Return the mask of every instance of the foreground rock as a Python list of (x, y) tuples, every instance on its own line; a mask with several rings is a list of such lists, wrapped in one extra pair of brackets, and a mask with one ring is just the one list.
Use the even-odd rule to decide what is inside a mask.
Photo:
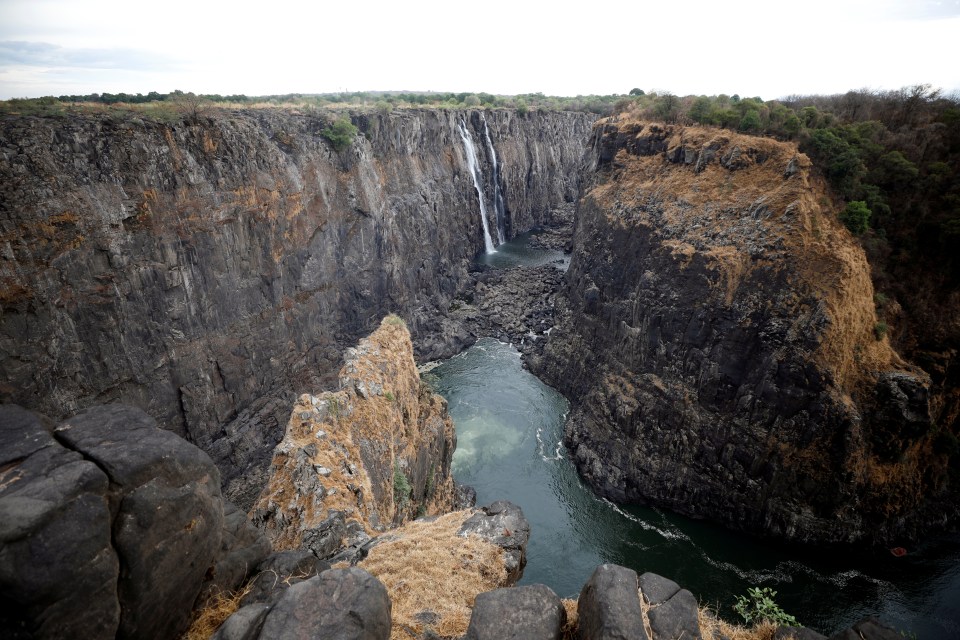
[(559, 640), (566, 620), (566, 613), (558, 596), (545, 585), (530, 585), (521, 587), (505, 588), (481, 594), (476, 598), (465, 640)]
[(270, 479), (251, 513), (254, 521), (268, 533), (277, 549), (306, 548), (322, 559), (330, 556), (347, 542), (363, 542), (369, 537), (418, 515), (444, 513), (453, 507), (454, 491), (450, 467), (456, 439), (445, 401), (421, 383), (414, 360), (410, 336), (402, 320), (393, 315), (382, 322), (379, 329), (348, 351), (337, 392), (302, 396), (291, 414), (286, 435), (274, 452)]
[(207, 455), (169, 431), (160, 430), (154, 420), (138, 409), (119, 405), (93, 407), (57, 425), (15, 406), (0, 406), (0, 522), (0, 591), (3, 595), (0, 622), (14, 637), (175, 638), (188, 626), (191, 610), (208, 575), (222, 588), (234, 589), (253, 566), (270, 550), (264, 540), (231, 513), (228, 525), (229, 537), (224, 541), (224, 502), (221, 496), (218, 471)]
[(617, 640), (623, 638), (646, 640), (647, 636), (644, 626), (636, 571), (616, 565), (605, 564), (598, 567), (583, 587), (578, 602), (578, 615), (579, 637), (585, 640)]
[(319, 575), (291, 586), (283, 592), (276, 604), (256, 604), (240, 609), (225, 622), (213, 637), (218, 640), (269, 640), (285, 638), (327, 638), (339, 640), (388, 640), (391, 632), (391, 603), (386, 590), (382, 583), (365, 571), (355, 568), (326, 570)]
[(806, 159), (793, 145), (728, 132), (626, 121), (609, 121), (596, 129), (597, 177), (581, 201), (568, 283), (569, 302), (561, 309), (541, 362), (531, 361), (531, 368), (575, 402), (564, 435), (580, 473), (599, 493), (617, 502), (650, 503), (738, 528), (801, 541), (841, 542), (914, 536), (957, 515), (957, 498), (948, 481), (946, 456), (934, 452), (929, 380), (925, 373), (903, 362), (878, 330), (868, 264), (860, 246), (822, 203), (828, 201)]
[[(746, 629), (718, 621), (709, 610), (701, 611), (694, 596), (671, 580), (652, 573), (646, 573), (639, 577), (633, 570), (618, 565), (606, 564), (598, 567), (583, 586), (570, 621), (566, 620), (566, 610), (555, 594), (543, 584), (500, 589), (477, 596), (465, 640), (521, 638), (600, 640), (669, 640), (736, 637), (762, 637), (755, 629)], [(803, 640), (825, 640), (824, 636), (801, 626), (776, 629), (775, 638)], [(847, 638), (843, 633), (866, 632), (866, 638), (886, 639), (886, 627), (868, 619), (834, 637)]]

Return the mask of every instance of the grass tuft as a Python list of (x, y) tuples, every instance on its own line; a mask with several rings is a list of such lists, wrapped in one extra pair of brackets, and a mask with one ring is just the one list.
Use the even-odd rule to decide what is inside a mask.
[(231, 615), (238, 610), (240, 600), (250, 592), (252, 586), (248, 585), (235, 592), (218, 593), (210, 597), (202, 608), (194, 611), (193, 618), (191, 625), (180, 640), (208, 640), (225, 621)]

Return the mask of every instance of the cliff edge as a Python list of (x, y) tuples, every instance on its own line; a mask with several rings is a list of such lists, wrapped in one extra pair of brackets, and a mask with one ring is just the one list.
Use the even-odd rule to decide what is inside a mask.
[(695, 517), (711, 518), (736, 528), (807, 541), (834, 542), (914, 536), (931, 523), (945, 523), (947, 511), (930, 505), (950, 503), (945, 460), (931, 452), (929, 378), (896, 355), (878, 325), (865, 253), (831, 213), (829, 193), (793, 144), (709, 129), (610, 119), (596, 125), (593, 142), (596, 177), (581, 199), (568, 282), (568, 307), (535, 368), (576, 403), (565, 436), (581, 474), (602, 494), (615, 500), (658, 504)]

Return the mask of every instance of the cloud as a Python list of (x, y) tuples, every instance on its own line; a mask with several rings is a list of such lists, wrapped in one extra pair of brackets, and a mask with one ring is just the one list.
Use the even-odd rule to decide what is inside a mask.
[(123, 48), (76, 48), (64, 47), (45, 42), (17, 41), (1, 41), (0, 46), (0, 67), (76, 68), (81, 69), (106, 69), (139, 71), (169, 71), (179, 69), (183, 63), (172, 56), (139, 49)]

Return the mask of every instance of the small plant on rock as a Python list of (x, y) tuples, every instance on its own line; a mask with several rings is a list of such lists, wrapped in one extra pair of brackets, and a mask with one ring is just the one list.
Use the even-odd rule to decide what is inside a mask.
[(394, 501), (398, 509), (404, 510), (409, 503), (412, 490), (408, 480), (398, 465), (394, 464), (394, 484), (393, 488), (394, 496)]
[(875, 336), (878, 341), (882, 340), (886, 335), (889, 328), (887, 323), (881, 321), (876, 323), (874, 327), (874, 332)]
[(341, 117), (335, 121), (332, 125), (325, 128), (321, 131), (321, 135), (329, 141), (333, 147), (335, 151), (340, 152), (350, 146), (357, 134), (358, 130), (347, 117)]
[(748, 588), (748, 596), (738, 596), (734, 609), (745, 621), (749, 625), (760, 623), (766, 621), (781, 626), (800, 626), (796, 618), (784, 611), (773, 599), (777, 592), (767, 587), (762, 588)]

